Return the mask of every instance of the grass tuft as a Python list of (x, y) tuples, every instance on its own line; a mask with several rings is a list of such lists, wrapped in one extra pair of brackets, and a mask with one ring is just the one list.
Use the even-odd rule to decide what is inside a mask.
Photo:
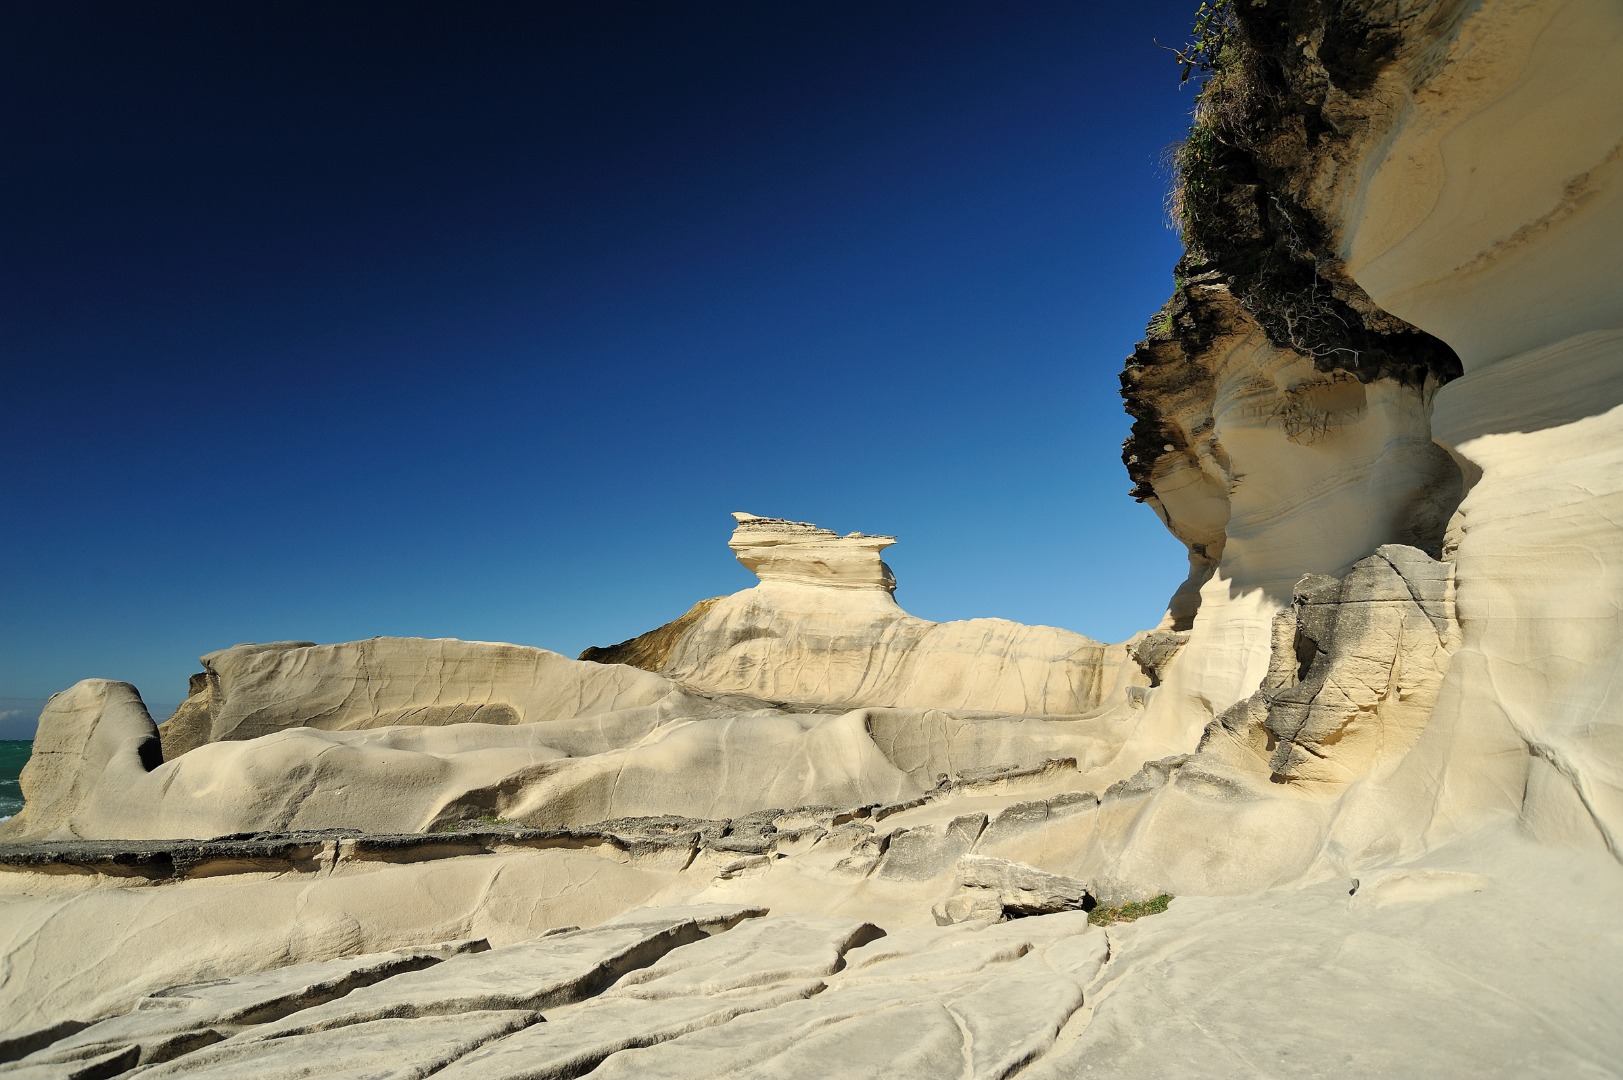
[(1120, 922), (1132, 922), (1139, 918), (1165, 912), (1173, 897), (1167, 893), (1142, 901), (1132, 901), (1116, 906), (1107, 907), (1103, 906), (1095, 907), (1089, 914), (1089, 923), (1098, 926), (1104, 926)]

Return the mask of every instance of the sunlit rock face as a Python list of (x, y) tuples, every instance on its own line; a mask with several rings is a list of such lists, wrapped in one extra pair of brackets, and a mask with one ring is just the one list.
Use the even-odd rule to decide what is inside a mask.
[(1298, 581), (1291, 606), (1275, 618), (1269, 669), (1258, 692), (1227, 710), (1208, 727), (1199, 751), (1205, 758), (1226, 760), (1250, 775), (1332, 796), (1379, 764), (1400, 761), (1425, 728), (1458, 640), (1451, 565), (1408, 547), (1386, 544), (1340, 579), (1310, 574)]
[(977, 769), (1034, 768), (1056, 759), (1090, 769), (1119, 757), (1123, 736), (1105, 720), (1078, 721), (1147, 679), (1126, 651), (1062, 630), (991, 619), (939, 624), (908, 616), (893, 600), (894, 578), (879, 556), (891, 537), (841, 536), (808, 524), (740, 515), (731, 548), (762, 580), (753, 590), (703, 603), (673, 624), (580, 662), (535, 647), (444, 639), (382, 638), (332, 645), (292, 642), (239, 646), (206, 655), (189, 698), (166, 724), (155, 728), (133, 687), (92, 679), (55, 698), (41, 718), (42, 745), (59, 746), (22, 776), (28, 811), (0, 826), (0, 838), (159, 838), (327, 828), (410, 833), (489, 817), (550, 829), (653, 814), (721, 821), (775, 807), (868, 805), (915, 797)]
[[(1504, 814), (1518, 814), (1538, 835), (1623, 852), (1623, 730), (1614, 707), (1623, 602), (1623, 288), (1623, 103), (1614, 86), (1623, 47), (1623, 8), (1597, 0), (1548, 0), (1531, 3), (1405, 3), (1387, 41), (1359, 58), (1305, 5), (1283, 19), (1247, 14), (1305, 109), (1334, 123), (1308, 135), (1319, 151), (1303, 154), (1303, 131), (1284, 122), (1260, 143), (1249, 184), (1323, 230), (1315, 256), (1371, 327), (1397, 319), (1455, 352), (1463, 374), (1389, 358), (1374, 365), (1344, 350), (1289, 349), (1259, 327), (1217, 274), (1187, 282), (1123, 377), (1130, 408), (1140, 421), (1127, 456), (1139, 490), (1191, 549), (1192, 580), (1172, 603), (1169, 623), (1190, 626), (1189, 642), (1149, 700), (1170, 749), (1198, 717), (1256, 689), (1148, 799), (1196, 799), (1180, 813), (1192, 822), (1215, 774), (1242, 791), (1266, 768), (1280, 791), (1252, 801), (1252, 819), (1269, 821), (1275, 870), (1255, 865), (1228, 879), (1283, 880), (1318, 858), (1324, 866), (1418, 853)], [(1336, 576), (1379, 543), (1406, 543), (1447, 561), (1455, 586), (1452, 621), (1408, 614), (1395, 659), (1419, 674), (1421, 693), (1395, 682), (1383, 698), (1359, 675), (1353, 693), (1322, 694), (1351, 672), (1344, 661), (1320, 683), (1278, 679), (1291, 649), (1262, 646), (1288, 604), (1305, 619), (1302, 589), (1284, 582), (1301, 571)], [(1115, 864), (1128, 878), (1167, 868), (1153, 830), (1133, 826), (1138, 841)], [(1355, 752), (1362, 700), (1390, 716), (1380, 762)], [(1356, 633), (1355, 664), (1379, 665), (1389, 650)], [(1385, 26), (1376, 13), (1351, 5), (1338, 26)], [(1358, 589), (1358, 571), (1337, 585), (1305, 583), (1309, 595)], [(1187, 887), (1219, 883), (1209, 864)]]
[(991, 619), (936, 623), (910, 616), (894, 600), (895, 579), (879, 553), (895, 542), (890, 536), (840, 535), (813, 525), (740, 513), (729, 545), (741, 563), (761, 578), (754, 588), (703, 603), (675, 622), (613, 647), (587, 650), (582, 659), (638, 665), (706, 693), (741, 694), (768, 701), (837, 706), (915, 707), (1044, 715), (1074, 715), (1092, 712), (1127, 681), (1142, 678), (1123, 650), (1066, 630)]
[(896, 583), (890, 568), (879, 558), (882, 551), (896, 542), (894, 537), (853, 533), (841, 536), (815, 525), (736, 512), (733, 516), (738, 524), (728, 544), (740, 563), (756, 575), (764, 585), (805, 585), (824, 588), (894, 591)]
[(116, 786), (136, 783), (163, 760), (157, 731), (133, 686), (106, 680), (86, 680), (52, 697), (45, 710), (51, 722), (41, 722), (21, 780), (26, 801), (20, 813), (0, 825), (2, 835), (18, 838), (59, 834), (74, 835), (70, 824), (89, 805)]
[(204, 743), (249, 739), (301, 726), (334, 731), (402, 725), (437, 726), (460, 723), (517, 724), (589, 716), (653, 704), (673, 692), (668, 682), (638, 671), (581, 665), (550, 651), (526, 646), (447, 639), (376, 638), (333, 645), (293, 642), (238, 646), (201, 657), (205, 672), (193, 679), (193, 693), (162, 729), (165, 757), (173, 758)]
[(1449, 535), (1463, 640), (1433, 722), (1456, 732), (1454, 753), (1431, 766), (1452, 789), (1526, 796), (1521, 811), (1536, 831), (1569, 840), (1593, 839), (1623, 857), (1623, 716), (1618, 707), (1617, 673), (1623, 664), (1623, 247), (1623, 101), (1616, 78), (1623, 61), (1623, 8), (1611, 0), (1486, 0), (1406, 76), (1380, 149), (1343, 197), (1346, 266), (1382, 306), (1454, 345), (1466, 374), (1437, 393), (1434, 433), (1461, 461), (1471, 485)]
[(1422, 831), (1388, 812), (1388, 800), (1408, 804), (1426, 788), (1402, 776), (1416, 747), (1432, 733), (1428, 725), (1460, 638), (1454, 617), (1452, 567), (1412, 547), (1383, 545), (1340, 578), (1310, 574), (1298, 582), (1289, 605), (1272, 620), (1266, 667), (1257, 690), (1210, 721), (1191, 750), (1144, 763), (1133, 775), (1103, 788), (1096, 801), (1029, 818), (1023, 826), (990, 831), (975, 850), (1058, 872), (1080, 872), (1104, 894), (1240, 892), (1323, 877), (1417, 844)]
[[(403, 1068), (449, 1076), (607, 1075), (1166, 1076), (1292, 1071), (1309, 1075), (1594, 1075), (1623, 1060), (1617, 916), (1623, 901), (1623, 730), (1617, 706), (1623, 631), (1623, 227), (1623, 9), (1608, 0), (1277, 0), (1237, 7), (1291, 86), (1242, 196), (1294, 205), (1320, 231), (1288, 254), (1335, 295), (1346, 346), (1290, 340), (1289, 304), (1258, 312), (1241, 270), (1187, 279), (1125, 376), (1136, 429), (1126, 455), (1138, 492), (1190, 548), (1192, 573), (1161, 626), (1118, 649), (1052, 628), (916, 620), (896, 606), (882, 538), (739, 514), (731, 548), (761, 582), (579, 663), (521, 646), (401, 640), (241, 647), (208, 656), (191, 698), (160, 735), (131, 686), (89, 679), (51, 700), (7, 838), (195, 835), (332, 826), (415, 835), (255, 837), (114, 851), (72, 843), (26, 874), (28, 855), (0, 845), (0, 1029), (28, 1075), (285, 1075)], [(1167, 912), (1101, 932), (1077, 908), (1175, 893)], [(149, 882), (100, 880), (156, 853), (172, 861)]]
[[(890, 731), (897, 721), (856, 712), (799, 716), (745, 701), (720, 705), (684, 694), (662, 677), (621, 666), (592, 665), (548, 654), (547, 677), (556, 696), (528, 701), (543, 707), (606, 678), (644, 686), (618, 708), (577, 695), (580, 711), (551, 716), (536, 707), (526, 721), (474, 719), (482, 702), (478, 643), (416, 643), (420, 675), (434, 669), (422, 660), (424, 646), (460, 645), (468, 700), (456, 705), (444, 684), (415, 683), (424, 693), (406, 711), (385, 695), (370, 714), (364, 701), (351, 704), (345, 724), (324, 728), (307, 723), (352, 685), (340, 669), (288, 679), (274, 705), (286, 725), (257, 735), (206, 742), (166, 761), (160, 752), (159, 734), (134, 687), (89, 679), (52, 698), (40, 720), (40, 747), (21, 777), (25, 809), (0, 827), (0, 840), (200, 837), (331, 828), (413, 833), (486, 818), (559, 828), (629, 816), (672, 814), (725, 819), (772, 806), (871, 804), (911, 796), (935, 786), (934, 765), (951, 753), (920, 753), (921, 745), (956, 746), (965, 761), (1002, 749), (1014, 761), (1054, 754), (1056, 740), (1076, 745), (1087, 733), (1022, 741), (1034, 729), (1004, 720), (968, 725), (949, 716), (903, 719), (906, 735)], [(493, 647), (484, 658), (488, 678), (510, 657)], [(222, 715), (234, 715), (233, 695), (221, 698)], [(423, 715), (436, 708), (450, 718), (440, 724)], [(649, 704), (636, 701), (650, 689), (662, 691)]]
[(1167, 334), (1143, 344), (1122, 378), (1129, 400), (1138, 411), (1156, 416), (1161, 446), (1128, 448), (1154, 457), (1140, 469), (1142, 496), (1190, 550), (1191, 576), (1171, 601), (1166, 626), (1191, 630), (1188, 643), (1151, 699), (1150, 727), (1159, 730), (1166, 752), (1189, 751), (1206, 721), (1256, 689), (1268, 667), (1273, 618), (1292, 603), (1293, 588), (1304, 573), (1339, 577), (1382, 544), (1402, 544), (1437, 553), (1460, 490), (1459, 468), (1433, 440), (1429, 423), (1435, 380), (1411, 384), (1393, 377), (1364, 381), (1344, 371), (1320, 371), (1310, 356), (1274, 344), (1221, 283), (1189, 285), (1177, 311), (1181, 318), (1203, 320), (1210, 328), (1198, 353)]

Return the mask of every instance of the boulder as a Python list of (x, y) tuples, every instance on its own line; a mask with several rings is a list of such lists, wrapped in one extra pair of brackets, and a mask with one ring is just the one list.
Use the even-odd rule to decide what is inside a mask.
[(975, 919), (992, 919), (1049, 914), (1065, 911), (1083, 910), (1091, 906), (1091, 897), (1086, 884), (1078, 880), (1005, 859), (968, 853), (959, 859), (957, 893), (933, 907), (933, 914), (939, 926)]
[(19, 778), (25, 806), (14, 816), (0, 825), (0, 839), (63, 833), (76, 836), (70, 820), (102, 790), (115, 795), (118, 785), (132, 785), (163, 762), (159, 734), (136, 688), (127, 683), (92, 678), (52, 696), (42, 712), (30, 757)]

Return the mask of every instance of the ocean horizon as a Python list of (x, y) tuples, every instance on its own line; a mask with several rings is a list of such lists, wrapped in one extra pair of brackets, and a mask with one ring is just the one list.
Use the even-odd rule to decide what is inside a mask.
[[(39, 698), (0, 697), (0, 742), (13, 741), (31, 741), (37, 729), (38, 720), (49, 699)], [(173, 714), (178, 706), (174, 704), (155, 702), (144, 702), (149, 714), (155, 723), (161, 724)]]
[(0, 820), (5, 820), (16, 814), (23, 804), (19, 781), (19, 776), (31, 753), (32, 740), (0, 740)]

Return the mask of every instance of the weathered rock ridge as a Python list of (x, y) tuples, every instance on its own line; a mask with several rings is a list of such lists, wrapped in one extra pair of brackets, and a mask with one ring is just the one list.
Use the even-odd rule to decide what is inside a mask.
[(588, 649), (581, 659), (638, 666), (703, 692), (746, 695), (767, 701), (852, 707), (873, 706), (1008, 712), (1035, 715), (1079, 715), (1095, 711), (1137, 674), (1124, 651), (1070, 631), (988, 618), (938, 624), (909, 615), (894, 601), (895, 578), (879, 553), (896, 542), (891, 536), (840, 535), (810, 524), (739, 513), (730, 546), (741, 563), (759, 576), (759, 585), (732, 595), (705, 601), (675, 621), (613, 647)]
[(171, 838), (335, 828), (385, 832), (442, 829), (473, 818), (502, 818), (541, 828), (585, 826), (608, 819), (669, 815), (714, 819), (794, 806), (861, 807), (917, 797), (975, 771), (1025, 769), (1060, 758), (1093, 770), (1120, 756), (1123, 744), (1114, 716), (1147, 677), (1124, 646), (1107, 646), (1069, 631), (989, 619), (937, 624), (911, 617), (893, 602), (894, 579), (877, 554), (892, 539), (839, 535), (805, 524), (740, 515), (732, 549), (763, 575), (760, 586), (703, 604), (683, 619), (582, 662), (528, 646), (390, 637), (333, 645), (292, 642), (240, 646), (206, 655), (192, 695), (163, 726), (154, 726), (133, 686), (91, 679), (53, 697), (41, 719), (41, 752), (24, 770), (25, 810), (0, 826), (0, 837), (20, 839)]
[(443, 639), (380, 638), (334, 645), (294, 642), (239, 646), (202, 656), (204, 672), (193, 678), (193, 692), (161, 730), (165, 758), (172, 758), (208, 742), (248, 740), (299, 726), (337, 732), (397, 726), (442, 726), (465, 723), (509, 725), (586, 717), (651, 705), (672, 692), (667, 682), (621, 668), (594, 668), (574, 664), (553, 652), (524, 646)]

